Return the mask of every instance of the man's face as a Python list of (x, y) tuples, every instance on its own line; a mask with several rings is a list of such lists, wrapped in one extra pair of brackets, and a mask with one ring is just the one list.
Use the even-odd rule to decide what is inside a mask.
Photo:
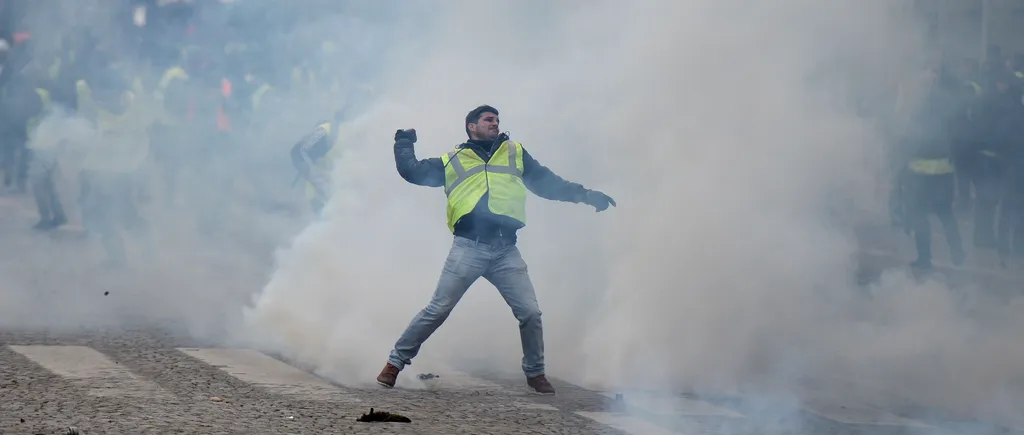
[(495, 140), (499, 134), (499, 119), (497, 114), (486, 112), (480, 116), (477, 123), (468, 125), (472, 139), (485, 140)]

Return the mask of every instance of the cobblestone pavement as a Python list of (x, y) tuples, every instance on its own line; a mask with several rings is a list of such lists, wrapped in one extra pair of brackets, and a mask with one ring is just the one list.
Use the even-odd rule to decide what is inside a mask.
[[(481, 376), (451, 370), (439, 372), (436, 380), (419, 382), (413, 373), (402, 373), (399, 388), (337, 386), (264, 354), (252, 350), (196, 347), (155, 331), (94, 331), (71, 335), (9, 331), (0, 333), (0, 428), (7, 434), (58, 434), (71, 425), (88, 434), (227, 434), (231, 433), (474, 434), (624, 434), (647, 435), (674, 434), (896, 434), (959, 433), (956, 427), (971, 427), (971, 433), (997, 433), (997, 428), (978, 423), (943, 420), (930, 411), (931, 419), (907, 418), (864, 404), (823, 399), (788, 405), (748, 398), (719, 396), (698, 398), (627, 391), (616, 401), (616, 392), (592, 391), (556, 380), (557, 396), (543, 396), (530, 392), (521, 379)], [(413, 423), (362, 423), (354, 420), (371, 408), (407, 415)]]
[[(437, 380), (417, 381), (415, 372), (403, 373), (397, 389), (389, 390), (374, 386), (336, 385), (266, 354), (246, 349), (231, 349), (183, 338), (190, 334), (163, 326), (168, 320), (149, 317), (134, 320), (142, 326), (130, 329), (115, 321), (116, 328), (83, 330), (70, 334), (47, 328), (0, 329), (0, 434), (59, 434), (72, 425), (85, 434), (282, 434), (305, 433), (364, 434), (626, 434), (638, 435), (745, 434), (952, 434), (985, 435), (1011, 432), (987, 423), (955, 418), (939, 410), (855, 402), (846, 387), (830, 387), (827, 394), (808, 394), (799, 402), (737, 394), (707, 394), (697, 397), (665, 392), (597, 391), (563, 382), (552, 375), (559, 394), (545, 397), (530, 392), (521, 377), (439, 370)], [(33, 221), (32, 211), (14, 199), (0, 198), (0, 232), (26, 231)], [(68, 241), (56, 240), (52, 249), (38, 246), (54, 238), (36, 234), (32, 242), (22, 237), (5, 237), (5, 251), (31, 255), (56, 255)], [(406, 415), (413, 423), (361, 423), (355, 419), (372, 408)], [(72, 314), (73, 303), (38, 321), (38, 325), (60, 324), (60, 317)], [(874, 266), (885, 267), (898, 262), (875, 255)], [(54, 272), (43, 269), (34, 279), (51, 279)], [(14, 266), (0, 261), (0, 273)]]

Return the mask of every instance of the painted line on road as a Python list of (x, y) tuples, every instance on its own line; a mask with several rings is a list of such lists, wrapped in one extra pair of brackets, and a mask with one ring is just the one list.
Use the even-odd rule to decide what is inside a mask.
[(646, 412), (668, 416), (709, 417), (745, 418), (745, 416), (732, 410), (721, 407), (705, 401), (669, 394), (654, 394), (643, 392), (631, 392), (627, 391), (621, 393), (603, 392), (599, 394), (614, 400), (617, 394), (622, 394), (623, 400), (627, 407), (642, 409)]
[(533, 402), (525, 400), (517, 399), (513, 401), (513, 406), (520, 409), (524, 410), (545, 411), (552, 411), (559, 412), (560, 410), (556, 407), (552, 405), (541, 403)]
[(803, 406), (806, 410), (821, 417), (840, 423), (855, 425), (893, 426), (904, 427), (931, 428), (935, 427), (917, 421), (901, 417), (885, 411), (865, 405), (846, 403), (821, 399), (810, 399), (804, 401)]
[(658, 425), (637, 418), (622, 414), (607, 412), (585, 412), (581, 411), (574, 414), (576, 414), (632, 435), (680, 435), (678, 432), (672, 431)]
[(342, 391), (337, 387), (320, 378), (257, 351), (249, 349), (215, 348), (177, 348), (180, 352), (213, 366), (233, 377), (247, 383), (255, 385), (273, 393), (298, 399), (315, 400), (338, 400), (359, 402), (358, 399)]
[(12, 345), (11, 345), (9, 348), (57, 375), (67, 379), (77, 386), (88, 391), (89, 395), (99, 397), (125, 397), (165, 399), (173, 396), (155, 383), (136, 375), (129, 369), (112, 360), (105, 355), (89, 347), (83, 346)]

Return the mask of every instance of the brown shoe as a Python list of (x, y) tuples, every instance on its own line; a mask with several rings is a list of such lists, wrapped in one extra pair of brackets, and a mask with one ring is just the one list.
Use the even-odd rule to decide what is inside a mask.
[(399, 371), (401, 370), (389, 363), (387, 363), (380, 373), (376, 379), (377, 383), (385, 387), (389, 388), (393, 388), (396, 382)]
[(544, 394), (556, 394), (555, 388), (551, 384), (546, 378), (545, 375), (538, 375), (538, 376), (526, 379), (529, 386), (539, 393)]

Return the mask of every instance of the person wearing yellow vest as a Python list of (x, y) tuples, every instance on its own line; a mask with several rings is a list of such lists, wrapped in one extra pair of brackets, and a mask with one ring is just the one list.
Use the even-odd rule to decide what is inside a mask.
[(47, 131), (40, 132), (39, 127), (44, 118), (49, 115), (52, 101), (48, 90), (36, 87), (35, 92), (38, 98), (32, 104), (26, 105), (24, 109), (37, 114), (29, 120), (27, 127), (28, 148), (30, 157), (29, 170), (29, 176), (40, 219), (34, 228), (38, 230), (49, 230), (62, 226), (68, 222), (54, 182), (53, 177), (57, 170), (58, 162), (57, 149), (61, 132)]
[(152, 100), (158, 117), (152, 131), (151, 142), (154, 162), (158, 168), (162, 184), (166, 204), (173, 205), (177, 200), (179, 191), (178, 187), (180, 175), (185, 167), (185, 163), (193, 152), (190, 137), (188, 137), (191, 105), (190, 101), (189, 76), (185, 70), (179, 66), (171, 66), (164, 71), (152, 92)]
[(961, 265), (965, 258), (960, 232), (953, 211), (955, 187), (955, 168), (952, 161), (953, 142), (957, 126), (957, 98), (937, 83), (938, 75), (935, 70), (930, 70), (927, 75), (926, 91), (921, 104), (913, 112), (904, 135), (900, 141), (905, 150), (894, 193), (900, 196), (905, 210), (905, 226), (913, 231), (918, 258), (911, 264), (912, 269), (927, 270), (932, 268), (931, 229), (929, 215), (933, 214), (938, 217), (946, 236), (953, 265)]
[(82, 163), (82, 212), (89, 231), (98, 233), (108, 256), (108, 264), (117, 267), (125, 265), (127, 258), (123, 240), (121, 235), (122, 231), (137, 228), (143, 223), (135, 206), (133, 195), (137, 172), (148, 157), (150, 130), (155, 120), (154, 113), (139, 105), (136, 94), (125, 87), (110, 86), (110, 89), (94, 90), (92, 102), (95, 106), (95, 123), (99, 134), (92, 139)]
[(417, 160), (414, 152), (415, 130), (396, 131), (394, 149), (397, 171), (407, 182), (423, 186), (443, 187), (447, 198), (447, 228), (454, 234), (454, 241), (430, 303), (416, 315), (394, 345), (387, 362), (376, 380), (380, 385), (390, 388), (395, 385), (399, 372), (418, 354), (421, 346), (445, 320), (469, 287), (482, 276), (492, 283), (507, 302), (519, 323), (523, 352), (522, 368), (530, 387), (542, 394), (555, 394), (555, 389), (545, 377), (543, 333), (539, 306), (525, 263), (516, 245), (516, 231), (526, 225), (526, 198), (528, 189), (544, 199), (592, 205), (599, 212), (617, 204), (606, 194), (563, 179), (531, 157), (520, 143), (510, 140), (507, 134), (499, 133), (498, 109), (485, 105), (473, 109), (466, 117), (464, 125), (470, 140), (438, 158)]
[(333, 166), (333, 162), (337, 155), (337, 142), (339, 127), (343, 113), (339, 111), (335, 113), (333, 122), (324, 120), (318, 122), (316, 128), (293, 146), (290, 153), (293, 165), (299, 173), (297, 180), (302, 179), (306, 181), (306, 192), (307, 198), (314, 213), (319, 215), (330, 196), (330, 177)]

